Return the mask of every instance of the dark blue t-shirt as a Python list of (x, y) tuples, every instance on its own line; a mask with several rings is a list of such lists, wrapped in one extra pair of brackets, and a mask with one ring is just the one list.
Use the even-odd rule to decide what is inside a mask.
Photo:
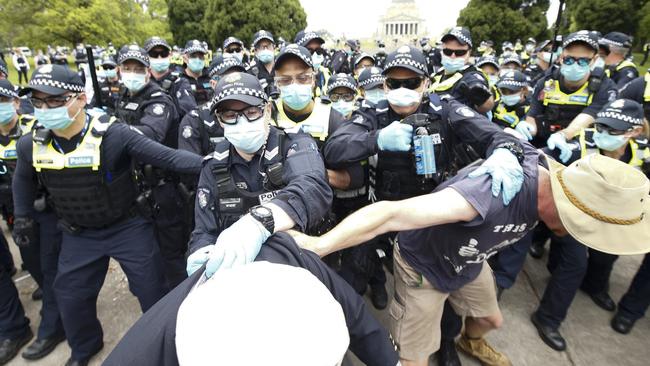
[(479, 275), (483, 262), (499, 251), (521, 239), (529, 231), (535, 227), (538, 220), (537, 203), (538, 181), (538, 165), (543, 158), (535, 148), (524, 143), (525, 159), (523, 165), (525, 179), (521, 190), (507, 207), (503, 205), (502, 197), (494, 197), (491, 192), (492, 178), (488, 175), (471, 179), (466, 176), (476, 168), (468, 168), (460, 171), (458, 175), (437, 187), (435, 192), (449, 187), (461, 194), (478, 212), (478, 216), (470, 222), (461, 222), (436, 226), (415, 230), (400, 232), (398, 238), (400, 253), (407, 263), (420, 273), (437, 289), (444, 292), (452, 292), (472, 281)]

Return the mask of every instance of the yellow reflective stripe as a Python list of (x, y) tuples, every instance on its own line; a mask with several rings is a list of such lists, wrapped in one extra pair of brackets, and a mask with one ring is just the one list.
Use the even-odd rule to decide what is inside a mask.
[(314, 99), (314, 107), (308, 118), (298, 123), (291, 120), (286, 114), (283, 107), (283, 103), (280, 98), (276, 103), (278, 111), (277, 121), (275, 121), (276, 126), (285, 129), (291, 129), (299, 126), (303, 132), (310, 134), (313, 138), (325, 141), (328, 136), (329, 128), (330, 106), (324, 104), (318, 99)]
[(620, 71), (622, 69), (626, 67), (631, 67), (636, 68), (636, 65), (632, 62), (628, 60), (624, 60), (616, 67), (616, 71)]
[(434, 78), (434, 82), (431, 89), (436, 92), (446, 91), (452, 88), (464, 75), (460, 72), (456, 72), (453, 76), (441, 82), (443, 75), (436, 75)]
[(644, 100), (646, 102), (650, 102), (650, 72), (645, 74), (645, 81)]
[(494, 115), (496, 118), (509, 124), (513, 129), (519, 122), (519, 118), (516, 113), (516, 110), (511, 111), (507, 111), (507, 110), (503, 104), (499, 104), (496, 109)]
[[(91, 120), (86, 133), (76, 149), (66, 154), (62, 154), (53, 147), (52, 140), (46, 145), (39, 144), (33, 141), (33, 150), (32, 155), (34, 168), (39, 172), (44, 169), (60, 170), (66, 168), (92, 168), (92, 170), (98, 170), (100, 165), (100, 147), (103, 137), (95, 135), (92, 131), (96, 123), (100, 123), (98, 116)], [(114, 118), (110, 119), (109, 124), (113, 122)]]
[(3, 160), (15, 160), (17, 159), (16, 148), (16, 140), (14, 139), (10, 139), (9, 143), (5, 146), (4, 146), (0, 144), (0, 159)]

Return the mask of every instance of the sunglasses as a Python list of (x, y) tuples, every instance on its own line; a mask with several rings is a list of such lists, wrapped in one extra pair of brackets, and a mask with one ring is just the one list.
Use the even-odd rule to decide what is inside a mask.
[(332, 93), (329, 95), (329, 99), (333, 102), (337, 102), (340, 100), (347, 101), (345, 102), (350, 102), (354, 100), (355, 94), (353, 93)]
[(161, 50), (159, 51), (153, 50), (148, 53), (149, 57), (152, 58), (165, 58), (169, 57), (170, 53), (169, 50), (168, 50), (164, 49), (166, 50)]
[(455, 50), (447, 48), (444, 48), (442, 51), (444, 55), (448, 56), (452, 56), (452, 54), (454, 54), (458, 57), (466, 55), (469, 51), (470, 50), (464, 49), (457, 49)]
[(324, 49), (322, 48), (318, 48), (314, 50), (310, 50), (310, 53), (313, 55), (315, 53), (319, 55), (325, 55), (326, 53)]
[(607, 125), (596, 123), (595, 126), (596, 130), (601, 133), (607, 133), (610, 135), (615, 136), (619, 136), (623, 135), (632, 129), (622, 130), (615, 129)]
[(398, 89), (402, 87), (413, 90), (418, 88), (421, 86), (424, 79), (420, 77), (412, 77), (414, 78), (403, 79), (399, 79), (387, 78), (385, 81), (389, 89), (393, 90)]
[(49, 108), (56, 108), (64, 106), (72, 99), (77, 97), (79, 94), (72, 94), (65, 96), (53, 96), (47, 97), (43, 99), (33, 97), (29, 98), (32, 104), (35, 108), (42, 108), (45, 104)]
[(236, 48), (232, 48), (226, 49), (225, 53), (238, 53), (242, 52), (242, 48), (238, 48), (240, 47)]
[(583, 57), (577, 58), (570, 56), (565, 56), (563, 60), (563, 64), (569, 66), (570, 66), (576, 63), (580, 66), (584, 67), (589, 65), (592, 59), (592, 58), (587, 57)]
[(244, 116), (248, 122), (253, 122), (261, 118), (264, 114), (265, 103), (260, 105), (247, 107), (241, 110), (227, 110), (214, 113), (222, 123), (229, 125), (233, 125), (237, 124), (239, 116)]
[(102, 69), (105, 70), (113, 70), (117, 67), (111, 66), (102, 66)]

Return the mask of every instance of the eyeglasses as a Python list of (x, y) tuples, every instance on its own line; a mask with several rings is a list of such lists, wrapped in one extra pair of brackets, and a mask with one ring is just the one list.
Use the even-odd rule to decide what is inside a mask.
[(242, 48), (238, 47), (236, 48), (230, 48), (225, 50), (226, 53), (238, 53), (242, 52)]
[(443, 51), (444, 55), (448, 56), (452, 56), (452, 54), (454, 54), (459, 57), (465, 55), (470, 51), (466, 49), (458, 49), (454, 50), (454, 49), (445, 48), (441, 51)]
[(350, 102), (354, 100), (355, 94), (353, 93), (333, 93), (329, 94), (329, 99), (333, 102), (337, 102), (342, 99), (343, 100), (347, 102)]
[(390, 90), (398, 89), (402, 87), (413, 90), (421, 86), (422, 82), (423, 82), (423, 78), (419, 77), (413, 77), (415, 78), (401, 79), (386, 78), (386, 84)]
[(165, 58), (169, 57), (170, 52), (166, 49), (158, 51), (154, 50), (150, 51), (148, 54), (150, 58)]
[(574, 64), (577, 62), (578, 65), (583, 67), (589, 65), (592, 59), (592, 58), (587, 57), (583, 57), (577, 58), (570, 56), (565, 56), (563, 59), (563, 64), (569, 66)]
[(218, 110), (215, 114), (219, 120), (221, 122), (228, 125), (233, 125), (237, 124), (239, 116), (244, 116), (248, 122), (253, 122), (263, 117), (264, 113), (265, 104), (260, 104), (262, 105), (248, 107), (241, 110), (226, 110), (220, 112)]
[(290, 76), (282, 76), (274, 77), (275, 84), (280, 87), (290, 85), (295, 82), (295, 83), (303, 85), (310, 84), (313, 79), (313, 73), (304, 73), (298, 75), (294, 77)]
[(615, 129), (607, 125), (596, 123), (595, 126), (596, 130), (601, 133), (608, 133), (609, 135), (616, 136), (624, 135), (626, 133), (632, 129), (622, 130)]
[(45, 104), (49, 109), (65, 106), (71, 99), (75, 98), (80, 94), (71, 94), (64, 96), (53, 96), (47, 97), (43, 99), (33, 97), (29, 98), (32, 104), (35, 108), (42, 108)]

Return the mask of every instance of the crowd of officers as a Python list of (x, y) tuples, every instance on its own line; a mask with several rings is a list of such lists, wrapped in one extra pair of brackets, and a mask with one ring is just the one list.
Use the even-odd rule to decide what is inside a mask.
[[(618, 127), (593, 124), (597, 114), (608, 102), (639, 103), (646, 119), (650, 117), (650, 76), (640, 77), (629, 56), (632, 40), (626, 34), (579, 31), (557, 41), (504, 43), (498, 57), (490, 40), (475, 48), (468, 29), (452, 28), (434, 47), (424, 39), (420, 48), (405, 45), (387, 54), (382, 43), (374, 56), (361, 51), (359, 42), (347, 41), (346, 50), (327, 50), (319, 34), (301, 30), (290, 45), (262, 29), (253, 35), (249, 50), (239, 38), (228, 37), (214, 59), (205, 42), (190, 40), (182, 50), (155, 36), (141, 45), (127, 45), (103, 58), (98, 66), (99, 91), (92, 91), (89, 72), (78, 72), (58, 63), (38, 66), (25, 88), (14, 87), (7, 79), (7, 66), (0, 63), (0, 200), (2, 211), (27, 270), (40, 287), (32, 297), (43, 301), (37, 337), (21, 354), (25, 359), (42, 359), (66, 339), (73, 351), (66, 365), (84, 365), (103, 348), (103, 335), (95, 305), (112, 257), (121, 265), (143, 312), (201, 267), (208, 277), (220, 268), (251, 262), (270, 234), (293, 229), (316, 235), (323, 233), (352, 212), (377, 200), (397, 200), (424, 195), (474, 161), (485, 159), (495, 192), (506, 206), (521, 187), (522, 144), (527, 141), (567, 164), (587, 154), (604, 154), (649, 172), (650, 158), (647, 127), (622, 120)], [(557, 351), (567, 348), (559, 328), (578, 289), (585, 291), (597, 305), (613, 312), (618, 307), (608, 294), (608, 279), (617, 257), (592, 250), (569, 237), (554, 237), (541, 223), (534, 232), (490, 259), (499, 294), (512, 286), (528, 253), (540, 259), (550, 238), (549, 270), (553, 273), (532, 320), (544, 342)], [(388, 307), (385, 268), (391, 271), (394, 233), (323, 258), (360, 296), (369, 289), (371, 302), (378, 310)], [(11, 277), (16, 271), (6, 240), (0, 236), (0, 365), (9, 362), (33, 337)], [(611, 322), (613, 329), (627, 334), (650, 303), (650, 260), (647, 256)], [(442, 316), (438, 360), (441, 365), (460, 365), (454, 340), (461, 332), (462, 320), (447, 303)], [(489, 364), (503, 364), (491, 349), (462, 349)], [(426, 156), (414, 136), (426, 135), (434, 144)], [(384, 364), (369, 352), (359, 352), (368, 364)]]

